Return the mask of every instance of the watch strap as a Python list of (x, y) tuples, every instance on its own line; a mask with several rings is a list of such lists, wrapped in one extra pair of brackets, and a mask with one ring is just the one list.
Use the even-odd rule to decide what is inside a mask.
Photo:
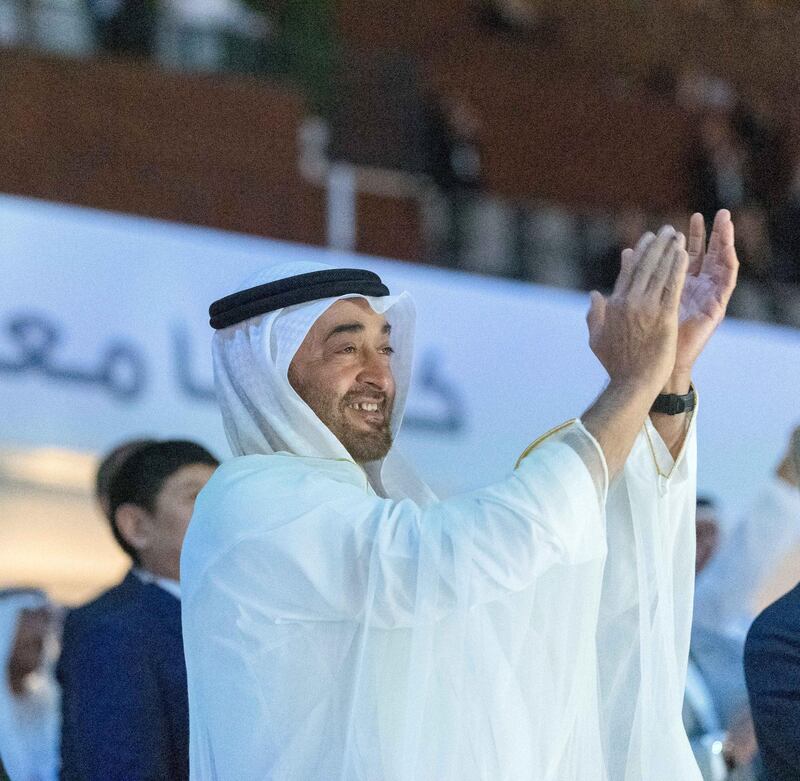
[(675, 415), (680, 414), (694, 410), (696, 402), (696, 394), (693, 385), (690, 385), (689, 393), (683, 395), (677, 394), (661, 394), (657, 396), (650, 410), (652, 412), (670, 415)]

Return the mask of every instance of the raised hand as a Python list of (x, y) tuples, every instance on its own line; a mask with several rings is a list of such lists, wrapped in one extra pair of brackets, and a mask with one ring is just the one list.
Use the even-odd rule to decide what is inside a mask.
[(621, 271), (613, 291), (608, 300), (595, 291), (587, 318), (590, 335), (590, 346), (608, 372), (612, 383), (642, 388), (655, 397), (674, 370), (678, 340), (678, 308), (687, 271), (687, 256), (684, 236), (665, 225), (655, 237), (651, 232), (644, 235), (634, 250), (625, 250), (622, 255)]
[(595, 290), (587, 317), (591, 348), (608, 372), (611, 382), (582, 417), (583, 423), (602, 448), (611, 478), (621, 470), (655, 398), (664, 386), (674, 369), (678, 337), (678, 310), (688, 265), (684, 236), (666, 225), (657, 235), (645, 234), (634, 249), (623, 252), (621, 271), (612, 294), (607, 299)]
[(734, 228), (729, 210), (722, 209), (717, 213), (707, 248), (703, 215), (694, 213), (690, 220), (689, 240), (688, 244), (689, 266), (680, 302), (678, 343), (673, 379), (677, 386), (685, 384), (686, 388), (680, 392), (686, 392), (694, 363), (724, 316), (729, 299), (735, 287), (739, 265), (734, 244)]

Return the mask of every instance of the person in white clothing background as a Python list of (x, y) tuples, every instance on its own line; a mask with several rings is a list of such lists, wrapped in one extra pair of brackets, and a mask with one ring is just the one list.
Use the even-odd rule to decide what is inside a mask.
[(12, 781), (57, 781), (59, 767), (60, 694), (53, 670), (57, 653), (60, 627), (60, 611), (48, 599), (44, 593), (36, 589), (7, 589), (0, 592), (0, 658), (3, 674), (3, 684), (0, 688), (0, 755), (5, 770)]
[(794, 587), (800, 578), (800, 495), (796, 463), (799, 451), (800, 429), (794, 430), (770, 478), (761, 486), (752, 503), (730, 532), (722, 536), (719, 548), (697, 579), (691, 646), (692, 658), (704, 677), (723, 726), (728, 732), (725, 749), (729, 765), (739, 769), (736, 778), (746, 780), (749, 766), (757, 747), (748, 701), (743, 668), (744, 646), (748, 629), (759, 612)]
[(784, 594), (800, 580), (800, 496), (795, 463), (800, 427), (791, 435), (770, 478), (762, 485), (751, 505), (728, 534), (724, 535), (718, 552), (698, 579), (695, 613), (695, 624), (721, 633), (735, 640), (742, 646), (751, 623), (759, 611)]

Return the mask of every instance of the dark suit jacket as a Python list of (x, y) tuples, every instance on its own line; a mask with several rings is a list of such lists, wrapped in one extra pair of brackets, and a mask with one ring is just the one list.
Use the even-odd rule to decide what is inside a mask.
[(132, 583), (125, 579), (118, 592), (104, 594), (105, 605), (94, 603), (81, 609), (84, 613), (70, 618), (58, 672), (64, 689), (64, 726), (62, 732), (62, 781), (180, 781), (188, 778), (188, 707), (179, 600), (155, 584)]
[(764, 777), (770, 781), (797, 781), (800, 777), (800, 584), (794, 589), (771, 605), (759, 615), (749, 631), (745, 647), (745, 673), (757, 739), (764, 767)]

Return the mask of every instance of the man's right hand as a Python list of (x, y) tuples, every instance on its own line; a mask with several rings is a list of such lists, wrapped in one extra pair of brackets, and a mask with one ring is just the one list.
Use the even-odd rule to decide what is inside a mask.
[(685, 237), (670, 226), (663, 226), (657, 237), (648, 232), (640, 240), (635, 250), (626, 249), (622, 254), (621, 270), (612, 294), (608, 299), (594, 291), (590, 310), (587, 316), (591, 348), (608, 372), (612, 384), (651, 393), (653, 398), (659, 393), (673, 370), (677, 345), (679, 304), (688, 265), (688, 256), (685, 250)]
[(655, 398), (659, 394), (673, 371), (677, 347), (679, 304), (688, 265), (684, 236), (665, 225), (656, 237), (651, 233), (645, 234), (634, 249), (623, 252), (621, 273), (609, 299), (593, 291), (591, 308), (587, 316), (590, 335), (590, 346), (609, 374), (610, 382), (606, 390), (582, 416), (583, 423), (603, 449), (611, 477), (620, 471)]

